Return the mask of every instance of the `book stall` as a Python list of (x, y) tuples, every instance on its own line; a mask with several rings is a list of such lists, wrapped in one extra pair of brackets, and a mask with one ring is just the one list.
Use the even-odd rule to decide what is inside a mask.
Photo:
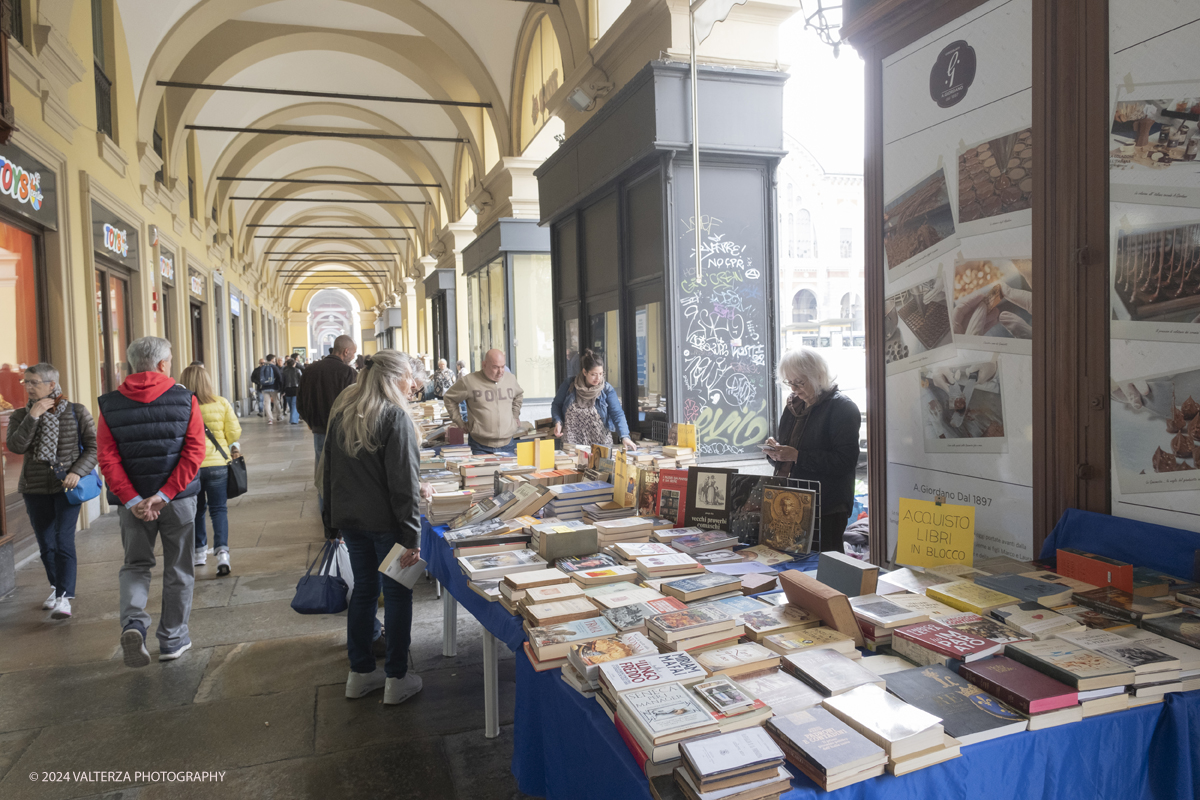
[[(1188, 797), (1200, 776), (1200, 586), (1170, 573), (1187, 549), (1145, 566), (1094, 551), (1128, 555), (1129, 521), (1067, 517), (1036, 561), (1000, 557), (884, 570), (842, 553), (811, 554), (815, 504), (811, 489), (692, 463), (691, 426), (673, 425), (665, 444), (643, 441), (636, 453), (601, 447), (543, 453), (537, 441), (514, 457), (423, 455), (423, 472), (458, 474), (461, 487), (434, 494), (426, 512), (443, 519), (442, 503), (487, 474), (493, 486), (444, 525), (423, 520), (422, 553), (447, 594), (446, 620), (453, 620), (460, 601), (485, 628), (486, 735), (497, 735), (496, 640), (517, 654), (513, 769), (523, 792), (550, 798), (796, 798), (836, 791), (864, 797)], [(1077, 765), (1087, 752), (1086, 781), (1063, 784), (1063, 765)], [(788, 516), (777, 520), (768, 493), (786, 492)], [(1189, 543), (1172, 532), (1162, 540), (1182, 549)], [(454, 628), (448, 626), (444, 646), (453, 655)]]

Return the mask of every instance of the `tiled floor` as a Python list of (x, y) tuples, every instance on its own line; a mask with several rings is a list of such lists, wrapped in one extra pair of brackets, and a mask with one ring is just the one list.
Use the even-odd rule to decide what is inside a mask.
[[(19, 571), (17, 590), (0, 601), (0, 798), (123, 798), (152, 799), (346, 797), (496, 800), (521, 797), (509, 768), (512, 746), (513, 656), (500, 647), (501, 737), (488, 741), (483, 735), (481, 641), (479, 624), (460, 610), (458, 657), (441, 656), (441, 604), (431, 583), (418, 584), (415, 596), (411, 665), (424, 679), (424, 692), (399, 707), (383, 707), (380, 693), (350, 702), (342, 692), (347, 671), (344, 616), (301, 616), (289, 609), (296, 582), (323, 543), (312, 479), (312, 439), (305, 426), (267, 425), (251, 416), (242, 440), (249, 467), (250, 493), (230, 502), (232, 574), (218, 579), (214, 557), (198, 569), (190, 627), (194, 648), (178, 661), (135, 670), (124, 667), (118, 655), (118, 572), (123, 554), (115, 513), (77, 535), (79, 562), (77, 597), (71, 621), (55, 622), (39, 607), (49, 590), (39, 561)], [(157, 771), (224, 771), (221, 782), (152, 782), (134, 775)], [(42, 772), (78, 773), (100, 771), (130, 773), (130, 781), (94, 781), (72, 773), (66, 782), (44, 782)], [(156, 569), (148, 609), (156, 619), (161, 593), (161, 569)]]

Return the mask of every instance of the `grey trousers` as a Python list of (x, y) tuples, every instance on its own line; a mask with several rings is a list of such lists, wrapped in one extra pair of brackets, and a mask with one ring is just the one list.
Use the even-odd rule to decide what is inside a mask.
[(124, 564), (120, 569), (120, 609), (122, 630), (132, 622), (139, 622), (148, 630), (152, 619), (145, 609), (151, 584), (151, 571), (156, 564), (154, 551), (156, 538), (162, 537), (164, 563), (162, 604), (159, 624), (156, 634), (161, 650), (170, 652), (189, 642), (188, 623), (193, 597), (194, 575), (194, 525), (197, 500), (195, 496), (173, 501), (162, 507), (158, 519), (151, 521), (139, 520), (128, 508), (119, 508), (120, 528), (125, 555)]

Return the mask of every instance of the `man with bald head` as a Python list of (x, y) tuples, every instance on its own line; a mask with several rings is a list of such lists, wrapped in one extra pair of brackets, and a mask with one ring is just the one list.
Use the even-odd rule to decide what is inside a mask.
[(297, 397), (297, 406), (300, 416), (308, 425), (314, 436), (314, 447), (318, 461), (323, 447), (330, 410), (338, 395), (347, 387), (355, 383), (357, 379), (357, 372), (351, 365), (357, 353), (357, 346), (350, 336), (342, 335), (335, 338), (330, 354), (305, 369), (300, 379)]
[[(506, 369), (506, 357), (504, 351), (493, 349), (485, 353), (482, 368), (459, 379), (443, 396), (445, 407), (453, 423), (467, 433), (469, 443), (474, 454), (508, 453), (515, 454), (514, 436), (520, 429), (519, 416), (523, 401), (523, 391), (514, 375)], [(466, 402), (467, 417), (464, 422), (459, 407), (460, 402)]]

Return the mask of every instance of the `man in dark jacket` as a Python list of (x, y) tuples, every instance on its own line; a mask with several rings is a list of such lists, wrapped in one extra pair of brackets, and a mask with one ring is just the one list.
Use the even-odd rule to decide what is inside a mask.
[(289, 424), (300, 424), (300, 420), (297, 405), (297, 396), (303, 372), (295, 358), (288, 358), (282, 372), (283, 398), (285, 409), (290, 416)]
[(265, 358), (260, 358), (257, 366), (251, 373), (250, 378), (253, 397), (252, 401), (257, 404), (258, 412), (258, 416), (263, 416), (263, 398), (260, 380), (261, 375), (266, 362)]
[(282, 369), (278, 366), (275, 354), (267, 354), (265, 363), (262, 367), (258, 380), (263, 400), (263, 407), (268, 424), (273, 424), (277, 420), (282, 420), (284, 415), (281, 394), (283, 384)]
[(350, 364), (354, 361), (357, 349), (354, 339), (343, 334), (335, 339), (329, 355), (311, 365), (302, 375), (299, 387), (297, 404), (301, 418), (307, 423), (314, 436), (314, 447), (318, 463), (324, 444), (329, 414), (335, 400), (342, 390), (355, 383), (358, 374)]
[(142, 337), (129, 345), (126, 355), (133, 373), (114, 391), (100, 396), (97, 434), (99, 463), (108, 489), (109, 502), (118, 506), (125, 557), (120, 572), (121, 645), (126, 666), (142, 667), (151, 663), (145, 640), (151, 617), (145, 610), (150, 588), (156, 538), (162, 537), (164, 567), (162, 611), (157, 632), (160, 661), (175, 660), (191, 647), (188, 628), (194, 581), (194, 520), (199, 487), (198, 472), (207, 449), (202, 415), (194, 395), (170, 377), (172, 358), (170, 341), (156, 337)]

